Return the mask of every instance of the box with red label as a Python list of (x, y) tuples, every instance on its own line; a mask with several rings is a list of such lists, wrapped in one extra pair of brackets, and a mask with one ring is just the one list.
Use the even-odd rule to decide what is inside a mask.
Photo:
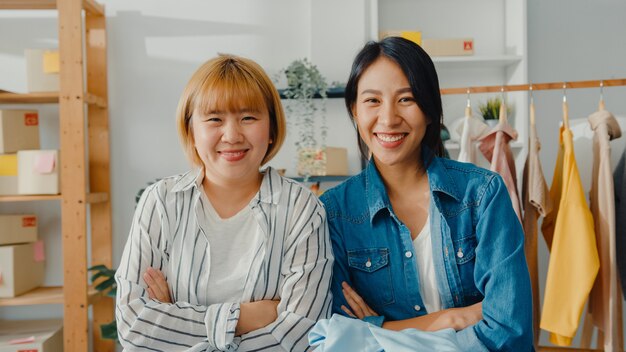
[(17, 185), (18, 181), (17, 154), (0, 154), (0, 196), (11, 195), (18, 195), (18, 189)]
[(59, 194), (59, 158), (57, 150), (24, 150), (17, 153), (18, 165), (18, 194), (23, 195)]
[(14, 297), (38, 287), (43, 283), (44, 275), (44, 269), (45, 253), (43, 241), (39, 241), (32, 243), (0, 246), (0, 298)]
[(20, 150), (40, 149), (39, 130), (39, 119), (37, 110), (0, 110), (0, 154), (14, 153)]
[(63, 352), (63, 321), (60, 319), (52, 319), (50, 320), (18, 320), (14, 321), (4, 320), (0, 320), (0, 352)]
[(474, 55), (474, 43), (472, 38), (460, 38), (456, 39), (422, 39), (422, 48), (431, 56), (457, 56)]
[(25, 243), (29, 243), (37, 241), (37, 217), (31, 214), (27, 215), (18, 215), (0, 214), (0, 245)]

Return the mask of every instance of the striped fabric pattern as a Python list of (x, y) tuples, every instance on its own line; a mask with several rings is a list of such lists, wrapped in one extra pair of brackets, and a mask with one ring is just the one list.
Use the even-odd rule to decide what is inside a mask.
[[(125, 350), (133, 351), (303, 351), (308, 349), (307, 334), (317, 320), (330, 317), (332, 298), (330, 289), (333, 261), (324, 208), (317, 198), (306, 188), (268, 168), (265, 172), (260, 191), (248, 204), (265, 236), (257, 247), (245, 285), (242, 302), (207, 303), (207, 291), (221, 288), (207, 286), (210, 273), (210, 249), (206, 234), (212, 230), (206, 226), (205, 205), (201, 195), (203, 173), (199, 170), (161, 180), (146, 189), (137, 207), (126, 246), (116, 276), (118, 286), (116, 312), (119, 339)], [(234, 337), (239, 315), (239, 304), (264, 299), (280, 300), (277, 320), (266, 327), (241, 336)], [(149, 266), (164, 272), (170, 287), (170, 294), (175, 304), (165, 304), (149, 299), (142, 276)]]

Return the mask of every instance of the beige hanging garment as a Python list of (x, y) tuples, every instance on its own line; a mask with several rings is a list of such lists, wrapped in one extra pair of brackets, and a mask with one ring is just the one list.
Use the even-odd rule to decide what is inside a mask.
[(490, 161), (491, 165), (490, 169), (500, 174), (503, 179), (509, 193), (513, 207), (521, 223), (521, 207), (518, 195), (515, 162), (509, 143), (512, 140), (516, 140), (518, 135), (516, 131), (509, 125), (506, 115), (506, 107), (503, 101), (500, 107), (500, 118), (498, 124), (489, 132), (485, 135), (479, 138), (480, 143), (479, 148), (486, 159)]
[(604, 351), (623, 351), (623, 342), (619, 340), (621, 325), (618, 319), (618, 308), (621, 312), (621, 295), (619, 291), (617, 274), (615, 235), (615, 211), (614, 184), (612, 172), (610, 141), (621, 136), (621, 130), (617, 121), (611, 113), (604, 109), (594, 113), (588, 117), (591, 128), (594, 132), (593, 143), (593, 158), (592, 181), (590, 196), (591, 208), (594, 219), (594, 226), (600, 262), (600, 270), (590, 295), (590, 305), (589, 310), (593, 318), (593, 322), (604, 334)]
[(539, 327), (539, 309), (540, 305), (539, 292), (538, 265), (537, 253), (538, 233), (538, 219), (540, 216), (544, 217), (552, 210), (552, 202), (548, 195), (548, 189), (543, 172), (539, 157), (540, 143), (537, 137), (535, 122), (535, 111), (534, 104), (531, 102), (530, 109), (529, 149), (524, 171), (522, 193), (524, 215), (523, 216), (523, 225), (525, 236), (525, 252), (531, 280), (532, 287), (533, 309), (533, 328), (535, 349), (537, 349), (540, 330)]

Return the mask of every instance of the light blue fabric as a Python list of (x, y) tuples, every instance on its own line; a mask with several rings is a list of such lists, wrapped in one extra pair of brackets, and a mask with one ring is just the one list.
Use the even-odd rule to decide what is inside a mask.
[(349, 351), (372, 352), (386, 351), (399, 352), (438, 351), (445, 352), (462, 351), (460, 344), (453, 329), (446, 329), (434, 332), (425, 332), (414, 329), (408, 329), (398, 332), (384, 329), (362, 321), (335, 314), (330, 319), (320, 320), (309, 333), (309, 344), (316, 347), (315, 351), (324, 352), (331, 352), (335, 351), (342, 352)]
[[(457, 332), (457, 338), (468, 351), (532, 351), (532, 302), (529, 276), (524, 253), (524, 239), (522, 227), (513, 209), (507, 190), (501, 177), (495, 173), (470, 164), (435, 157), (427, 168), (431, 195), (430, 214), (434, 266), (443, 309), (468, 306), (483, 301), (483, 320), (477, 324)], [(342, 293), (341, 282), (345, 281), (357, 291), (372, 309), (389, 321), (403, 320), (427, 314), (419, 290), (420, 285), (410, 231), (394, 213), (384, 184), (373, 160), (362, 172), (323, 194), (321, 199), (326, 208), (335, 261), (333, 272), (333, 312), (346, 316), (340, 307), (347, 304)]]

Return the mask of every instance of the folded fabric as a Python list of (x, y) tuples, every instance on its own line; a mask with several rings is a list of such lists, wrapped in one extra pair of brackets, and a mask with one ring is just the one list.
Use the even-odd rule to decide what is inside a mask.
[(456, 337), (456, 332), (452, 329), (445, 329), (434, 332), (426, 332), (414, 329), (406, 329), (398, 332), (384, 329), (360, 320), (345, 317), (335, 313), (330, 319), (320, 320), (308, 334), (309, 344), (321, 352), (346, 351), (378, 352), (383, 351), (403, 352), (428, 351), (463, 351)]

